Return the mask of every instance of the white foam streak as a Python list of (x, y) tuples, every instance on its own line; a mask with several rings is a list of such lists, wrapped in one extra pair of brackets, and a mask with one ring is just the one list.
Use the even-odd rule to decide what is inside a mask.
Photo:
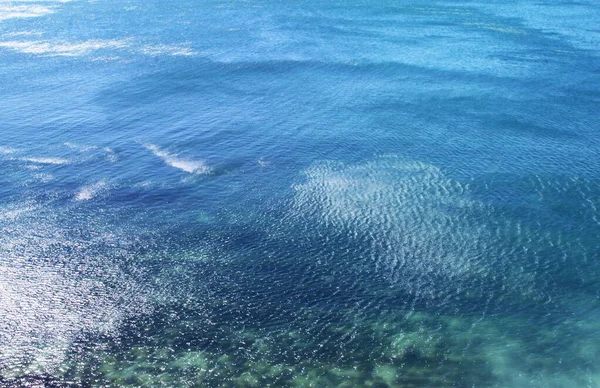
[(41, 182), (43, 183), (47, 183), (53, 180), (54, 179), (53, 175), (46, 173), (40, 173), (38, 174), (33, 174), (33, 177), (37, 179)]
[(146, 45), (141, 48), (140, 52), (146, 55), (153, 56), (161, 56), (165, 55), (172, 56), (191, 56), (196, 53), (188, 47), (181, 45)]
[(82, 145), (70, 142), (65, 142), (64, 145), (69, 148), (72, 149), (76, 150), (80, 152), (85, 152), (98, 148), (95, 146), (90, 146)]
[(75, 200), (80, 201), (89, 200), (97, 196), (101, 192), (106, 190), (108, 186), (106, 180), (102, 180), (93, 184), (85, 186), (80, 189), (75, 196)]
[(61, 158), (43, 157), (32, 157), (28, 158), (21, 158), (20, 160), (33, 163), (44, 164), (60, 165), (69, 163), (68, 159)]
[(0, 47), (6, 48), (25, 53), (52, 56), (80, 56), (88, 54), (95, 51), (107, 49), (122, 49), (127, 47), (127, 42), (122, 40), (90, 40), (78, 43), (55, 43), (47, 41), (6, 41), (0, 42)]
[(17, 206), (11, 206), (0, 208), (0, 221), (8, 220), (13, 221), (17, 220), (21, 216), (25, 214), (30, 213), (38, 207), (33, 203), (27, 203)]
[(170, 166), (181, 170), (191, 174), (206, 174), (210, 173), (210, 168), (206, 166), (203, 162), (199, 161), (194, 161), (180, 158), (176, 155), (172, 154), (162, 150), (158, 146), (151, 144), (145, 144), (144, 147), (151, 151), (155, 155), (162, 159), (166, 164)]
[(0, 154), (12, 154), (18, 152), (18, 150), (13, 148), (9, 147), (0, 146)]
[(112, 163), (114, 163), (118, 161), (118, 158), (116, 154), (111, 148), (107, 147), (106, 146), (103, 150), (106, 152), (106, 156), (108, 160)]
[(27, 36), (41, 36), (43, 32), (35, 31), (18, 31), (20, 32), (6, 33), (1, 35), (6, 38), (11, 38)]
[[(40, 40), (13, 40), (0, 42), (0, 47), (9, 49), (23, 53), (50, 56), (66, 56), (77, 57), (87, 55), (104, 50), (123, 51), (127, 53), (137, 53), (152, 56), (191, 56), (196, 53), (186, 46), (180, 45), (145, 45), (141, 46), (130, 39), (117, 39), (113, 40), (89, 40), (81, 42), (56, 42)], [(119, 57), (109, 57), (115, 59)]]
[(0, 21), (17, 18), (28, 18), (39, 17), (54, 13), (55, 12), (53, 7), (50, 7), (36, 4), (32, 5), (13, 5), (9, 2), (8, 4), (0, 2)]
[(70, 0), (0, 0), (0, 4), (6, 3), (10, 4), (19, 3), (67, 3), (72, 1)]

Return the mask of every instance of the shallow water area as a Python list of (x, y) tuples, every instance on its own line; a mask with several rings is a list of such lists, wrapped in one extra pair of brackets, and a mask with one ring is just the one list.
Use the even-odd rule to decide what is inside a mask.
[(343, 2), (148, 1), (0, 1), (0, 386), (378, 387), (600, 387), (600, 207), (599, 42), (600, 7), (594, 2), (473, 1)]

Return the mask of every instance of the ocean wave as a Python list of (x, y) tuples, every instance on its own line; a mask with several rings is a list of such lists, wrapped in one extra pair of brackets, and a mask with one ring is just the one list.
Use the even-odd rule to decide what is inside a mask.
[(72, 149), (76, 150), (80, 152), (86, 152), (90, 150), (96, 149), (99, 147), (94, 146), (90, 146), (78, 144), (70, 142), (65, 142), (64, 145), (69, 148)]
[(148, 45), (142, 46), (139, 50), (140, 53), (151, 56), (161, 56), (165, 55), (170, 56), (191, 56), (196, 54), (192, 49), (184, 45), (169, 45), (162, 44), (158, 45)]
[(15, 32), (2, 34), (2, 36), (6, 38), (8, 37), (13, 38), (13, 37), (32, 36), (39, 36), (43, 35), (43, 33), (39, 31), (17, 31)]
[(114, 49), (123, 49), (128, 46), (128, 42), (121, 40), (89, 40), (78, 43), (67, 43), (69, 42), (58, 43), (47, 41), (4, 41), (0, 42), (0, 47), (11, 49), (22, 53), (43, 55), (50, 56), (82, 56), (99, 50)]
[(0, 154), (12, 154), (18, 152), (18, 150), (14, 148), (2, 146), (0, 146)]
[(93, 184), (82, 187), (76, 194), (74, 198), (78, 201), (90, 200), (95, 197), (102, 192), (106, 190), (108, 186), (107, 181), (103, 179)]
[(5, 2), (12, 3), (38, 3), (36, 4), (45, 3), (67, 3), (73, 1), (71, 0), (0, 0), (0, 3), (7, 3)]
[(104, 147), (103, 149), (106, 153), (106, 158), (112, 163), (114, 163), (118, 161), (118, 158), (116, 154), (112, 149), (108, 147)]
[[(79, 57), (105, 50), (120, 51), (132, 54), (141, 54), (151, 56), (191, 56), (197, 54), (190, 48), (183, 44), (175, 45), (158, 44), (156, 45), (149, 44), (145, 45), (141, 45), (130, 38), (114, 39), (110, 40), (94, 39), (81, 42), (56, 42), (45, 40), (18, 40), (0, 41), (0, 48), (5, 48), (22, 53), (49, 56), (56, 56)], [(120, 59), (117, 57), (113, 57), (102, 57), (103, 58)]]
[(36, 173), (38, 174), (33, 174), (33, 177), (43, 183), (47, 183), (53, 180), (54, 178), (55, 177), (51, 174), (45, 173)]
[(30, 201), (20, 204), (11, 204), (0, 208), (0, 221), (11, 220), (9, 221), (14, 221), (20, 217), (20, 216), (24, 215), (33, 211), (40, 206), (35, 203)]
[(11, 19), (20, 18), (30, 18), (39, 17), (51, 14), (55, 12), (54, 7), (50, 7), (37, 4), (27, 5), (15, 5), (12, 3), (6, 3), (0, 2), (0, 21)]
[(181, 170), (191, 174), (207, 174), (211, 172), (211, 170), (204, 162), (200, 161), (196, 161), (179, 158), (177, 155), (171, 154), (165, 151), (161, 150), (158, 146), (151, 144), (145, 144), (144, 147), (152, 152), (156, 156), (162, 159), (166, 164), (170, 166)]
[(62, 158), (44, 157), (30, 157), (28, 158), (20, 158), (20, 160), (27, 162), (35, 163), (40, 164), (48, 164), (57, 165), (68, 164), (71, 162), (67, 159)]

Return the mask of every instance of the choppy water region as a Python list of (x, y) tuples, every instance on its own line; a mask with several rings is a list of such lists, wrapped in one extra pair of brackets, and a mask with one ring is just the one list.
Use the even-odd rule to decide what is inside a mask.
[(600, 128), (598, 124), (598, 6), (592, 2), (347, 2), (138, 2), (72, 1), (0, 1), (0, 386), (143, 386), (592, 387), (600, 386), (600, 212)]

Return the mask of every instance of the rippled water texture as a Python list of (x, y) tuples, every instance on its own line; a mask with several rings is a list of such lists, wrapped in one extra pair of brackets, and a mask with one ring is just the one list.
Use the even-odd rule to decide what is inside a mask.
[(328, 387), (600, 387), (600, 171), (599, 79), (600, 8), (595, 2), (515, 1), (438, 1), (378, 2), (162, 1), (0, 0), (0, 386), (262, 387), (269, 386)]

